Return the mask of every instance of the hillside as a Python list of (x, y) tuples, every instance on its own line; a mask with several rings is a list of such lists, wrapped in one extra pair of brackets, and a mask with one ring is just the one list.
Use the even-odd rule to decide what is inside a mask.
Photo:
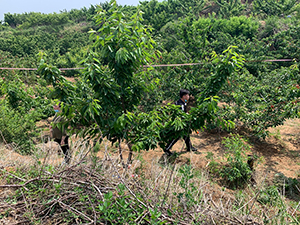
[[(269, 0), (240, 1), (218, 0), (181, 0), (161, 1), (142, 1), (138, 7), (120, 6), (114, 1), (83, 9), (51, 14), (30, 13), (5, 15), (5, 20), (0, 26), (0, 219), (0, 223), (11, 224), (168, 224), (300, 224), (299, 199), (299, 181), (300, 77), (299, 63), (300, 47), (300, 2), (296, 0), (273, 1)], [(71, 135), (72, 162), (67, 165), (59, 146), (49, 138), (49, 127), (56, 112), (62, 118), (57, 126)], [(167, 157), (162, 151), (172, 141), (177, 138), (181, 139), (189, 134), (197, 152), (185, 152), (183, 141), (178, 141), (172, 150), (173, 156)], [(171, 103), (179, 99), (187, 103), (187, 111)]]
[[(204, 132), (192, 135), (192, 142), (199, 150), (195, 153), (186, 153), (182, 151), (183, 142), (179, 141), (172, 149), (180, 154), (173, 165), (176, 166), (177, 173), (180, 166), (191, 164), (194, 171), (201, 171), (201, 181), (197, 181), (197, 189), (203, 193), (205, 198), (213, 203), (214, 212), (223, 209), (229, 210), (221, 220), (227, 224), (233, 219), (237, 223), (244, 218), (240, 215), (232, 216), (235, 215), (232, 211), (232, 204), (237, 201), (236, 196), (241, 196), (246, 195), (242, 201), (249, 199), (257, 189), (262, 193), (268, 186), (276, 184), (275, 178), (281, 173), (287, 178), (295, 178), (298, 180), (300, 165), (298, 156), (299, 152), (299, 137), (294, 135), (299, 131), (299, 120), (289, 120), (283, 125), (271, 130), (271, 136), (262, 142), (254, 141), (249, 142), (252, 147), (249, 153), (256, 154), (261, 158), (260, 162), (255, 162), (255, 172), (253, 176), (254, 180), (251, 185), (241, 190), (224, 189), (219, 180), (211, 172), (209, 165), (212, 159), (212, 157), (208, 157), (209, 153), (213, 153), (213, 158), (219, 162), (226, 163), (224, 160), (224, 148), (220, 141), (223, 138), (229, 135), (225, 133), (215, 133), (215, 134)], [(103, 145), (97, 154), (99, 165), (106, 166), (102, 176), (107, 177), (113, 176), (109, 179), (114, 179), (116, 167), (126, 183), (130, 184), (133, 180), (132, 176), (134, 175), (137, 182), (147, 182), (162, 173), (168, 177), (168, 167), (165, 166), (165, 157), (160, 149), (152, 150), (147, 152), (135, 153), (132, 164), (127, 171), (123, 171), (119, 165), (119, 158), (115, 148), (111, 147), (108, 143), (108, 151), (109, 157), (105, 155), (105, 149)], [(1, 148), (1, 157), (0, 161), (3, 178), (18, 174), (17, 170), (27, 171), (31, 171), (32, 165), (38, 165), (36, 156), (22, 156), (13, 152), (13, 149), (8, 149), (3, 146)], [(66, 171), (73, 170), (75, 173), (77, 166), (82, 167), (76, 163), (79, 156), (78, 140), (74, 137), (72, 142), (73, 160), (69, 166), (61, 166), (62, 156), (57, 155), (58, 147), (55, 142), (49, 143), (42, 148), (42, 152), (46, 153), (46, 158), (39, 158), (47, 171), (50, 165), (58, 171)], [(249, 218), (248, 223), (256, 221), (259, 225), (263, 214), (259, 213), (259, 207), (269, 217), (276, 216), (274, 213), (281, 207), (278, 205), (274, 205), (267, 211), (260, 202), (250, 200), (247, 204), (250, 206), (253, 203), (255, 207)], [(17, 215), (24, 210), (15, 205), (17, 211), (10, 212), (8, 217), (3, 217), (0, 221), (5, 224), (9, 224), (24, 221)], [(4, 200), (13, 194), (14, 188), (10, 187), (5, 179), (1, 180), (0, 198)], [(285, 197), (284, 199), (288, 212), (293, 210), (292, 201)], [(299, 192), (294, 190), (290, 198), (295, 200), (299, 198)], [(163, 187), (163, 181), (158, 181), (156, 186)], [(125, 157), (128, 153), (124, 144), (123, 153)], [(1, 203), (0, 207), (6, 209), (7, 205)], [(60, 221), (62, 218), (55, 216), (55, 221)], [(178, 185), (176, 178), (171, 185)], [(219, 214), (213, 214), (213, 218), (217, 219)], [(210, 203), (205, 203), (203, 207), (209, 207)], [(84, 162), (88, 163), (90, 159), (86, 158)], [(263, 195), (259, 195), (258, 199), (263, 198)], [(114, 169), (111, 165), (115, 165)], [(174, 174), (175, 177), (180, 176)], [(239, 203), (240, 207), (243, 205)]]

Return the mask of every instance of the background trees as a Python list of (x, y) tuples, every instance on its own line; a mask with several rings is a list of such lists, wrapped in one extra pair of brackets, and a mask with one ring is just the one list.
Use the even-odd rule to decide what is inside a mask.
[[(93, 138), (97, 141), (106, 138), (121, 149), (121, 142), (127, 143), (132, 151), (148, 150), (159, 147), (163, 149), (170, 140), (203, 129), (219, 128), (229, 132), (237, 124), (247, 136), (265, 138), (268, 134), (268, 128), (282, 124), (286, 119), (299, 116), (299, 45), (298, 1), (280, 1), (273, 5), (276, 13), (262, 12), (255, 5), (259, 1), (179, 1), (171, 0), (160, 2), (154, 1), (142, 2), (139, 7), (118, 6), (115, 2), (102, 4), (102, 11), (97, 7), (45, 15), (31, 13), (19, 15), (7, 15), (7, 21), (0, 26), (0, 67), (39, 67), (38, 71), (0, 70), (0, 137), (20, 153), (31, 153), (36, 143), (41, 142), (37, 122), (53, 115), (52, 105), (62, 101), (62, 115), (67, 118), (65, 126), (87, 139)], [(120, 176), (121, 169), (110, 162), (108, 170), (95, 156), (90, 160), (86, 159), (87, 154), (79, 154), (78, 162), (69, 167), (57, 167), (38, 158), (34, 169), (2, 170), (10, 187), (19, 188), (15, 196), (9, 197), (4, 217), (13, 215), (31, 221), (60, 218), (62, 222), (105, 222), (120, 223), (120, 211), (131, 215), (122, 219), (128, 223), (172, 223), (176, 221), (187, 223), (208, 221), (241, 222), (246, 218), (253, 223), (254, 219), (266, 222), (298, 221), (297, 212), (298, 204), (297, 180), (283, 176), (280, 183), (276, 182), (270, 188), (259, 185), (250, 189), (226, 192), (225, 187), (242, 188), (251, 178), (253, 166), (247, 163), (249, 147), (239, 135), (223, 140), (222, 150), (227, 149), (227, 162), (215, 162), (210, 148), (202, 159), (208, 158), (208, 169), (192, 172), (192, 165), (176, 168), (165, 167), (145, 174), (146, 167), (132, 167)], [(171, 102), (177, 99), (179, 88), (188, 88), (195, 98), (188, 115)], [(202, 171), (208, 171), (219, 178), (223, 177), (219, 210), (208, 190), (215, 191), (216, 185), (207, 186), (212, 182), (203, 177)], [(285, 151), (285, 146), (272, 148), (280, 157), (288, 158), (288, 163), (298, 155), (296, 151), (277, 152), (278, 148)], [(284, 204), (284, 198), (280, 193), (291, 193), (294, 188), (297, 199)], [(80, 66), (86, 69), (63, 72), (58, 68)], [(150, 64), (169, 64), (168, 67), (144, 68)], [(224, 215), (223, 197), (229, 198), (226, 211), (231, 213)], [(280, 58), (290, 60), (273, 62), (263, 60)], [(175, 66), (174, 63), (196, 63), (193, 65)], [(263, 7), (272, 2), (260, 0)], [(278, 13), (284, 11), (293, 12), (287, 16)], [(136, 175), (143, 176), (140, 184)], [(165, 180), (170, 175), (168, 188)], [(288, 8), (291, 2), (295, 8)], [(20, 210), (10, 211), (18, 206)], [(278, 4), (285, 7), (277, 9)], [(65, 76), (74, 76), (70, 80)], [(144, 21), (140, 8), (144, 13)], [(294, 145), (298, 141), (296, 135)]]
[[(227, 105), (218, 112), (218, 117), (241, 122), (263, 138), (266, 134), (265, 128), (280, 124), (287, 118), (297, 115), (297, 108), (298, 62), (261, 62), (266, 59), (290, 59), (297, 58), (299, 54), (298, 41), (299, 43), (298, 1), (294, 1), (294, 7), (290, 7), (292, 1), (284, 1), (274, 4), (275, 8), (293, 11), (289, 17), (276, 13), (262, 14), (256, 4), (268, 5), (268, 1), (241, 2), (237, 1), (201, 1), (155, 1), (143, 2), (137, 7), (112, 5), (107, 3), (78, 10), (65, 11), (55, 14), (26, 13), (22, 14), (7, 14), (0, 30), (0, 44), (1, 56), (0, 67), (27, 67), (36, 68), (39, 64), (36, 55), (41, 51), (45, 60), (40, 69), (47, 68), (51, 65), (57, 68), (85, 66), (85, 71), (67, 71), (62, 75), (78, 77), (78, 82), (73, 84), (64, 79), (55, 81), (56, 88), (42, 93), (45, 99), (62, 98), (66, 104), (77, 106), (69, 109), (71, 125), (82, 124), (90, 126), (96, 120), (104, 133), (114, 133), (114, 140), (122, 139), (121, 130), (113, 131), (118, 117), (127, 112), (147, 113), (161, 107), (163, 103), (170, 102), (176, 99), (179, 88), (189, 88), (195, 97), (203, 99), (210, 96), (200, 95), (205, 92), (220, 95), (220, 100)], [(219, 56), (228, 46), (237, 46), (236, 53), (245, 57), (244, 69), (239, 71), (233, 70), (230, 76), (217, 83), (222, 84), (216, 92), (209, 90), (212, 75), (217, 73), (218, 64), (212, 64), (212, 52)], [(22, 82), (30, 86), (42, 83), (34, 72), (1, 71), (1, 76), (5, 78), (5, 82)], [(171, 64), (174, 63), (198, 63), (193, 66), (155, 68), (151, 70), (141, 69), (142, 65), (151, 64)], [(276, 91), (268, 82), (271, 77), (277, 81), (276, 86), (287, 88)], [(3, 88), (1, 93), (9, 101), (8, 89)], [(39, 95), (41, 90), (34, 88), (34, 95)], [(71, 117), (71, 114), (79, 111), (79, 115)], [(60, 72), (53, 77), (61, 77)], [(95, 30), (89, 35), (88, 30)], [(100, 14), (99, 7), (103, 9)], [(47, 81), (53, 83), (51, 79)]]

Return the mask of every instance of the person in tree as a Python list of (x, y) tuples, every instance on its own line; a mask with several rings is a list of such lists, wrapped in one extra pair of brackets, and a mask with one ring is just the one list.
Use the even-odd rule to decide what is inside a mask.
[(57, 125), (58, 123), (63, 122), (63, 117), (58, 115), (58, 114), (60, 110), (60, 104), (56, 105), (54, 105), (53, 108), (56, 114), (55, 115), (51, 124), (50, 129), (51, 134), (54, 141), (58, 143), (60, 146), (64, 154), (64, 162), (67, 164), (69, 164), (71, 156), (70, 154), (70, 150), (68, 142), (69, 137), (66, 133), (64, 127), (58, 128)]
[[(185, 89), (181, 89), (179, 95), (180, 93), (180, 99), (175, 102), (175, 105), (179, 105), (184, 112), (187, 113), (187, 103), (190, 97), (190, 93), (189, 91)], [(197, 149), (196, 148), (192, 146), (192, 144), (190, 140), (190, 136), (188, 135), (184, 137), (185, 142), (187, 150), (188, 151), (197, 151)], [(168, 156), (172, 155), (172, 153), (170, 150), (172, 147), (180, 138), (175, 138), (177, 139), (174, 139), (169, 143), (166, 145), (166, 149), (164, 149), (164, 151)]]

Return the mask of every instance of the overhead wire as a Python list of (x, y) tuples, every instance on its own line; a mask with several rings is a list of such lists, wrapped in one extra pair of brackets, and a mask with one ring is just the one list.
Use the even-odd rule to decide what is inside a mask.
[[(147, 65), (143, 65), (144, 68), (153, 67), (171, 67), (184, 66), (188, 66), (201, 65), (205, 63), (183, 63), (181, 64), (163, 64)], [(256, 60), (244, 61), (247, 62), (285, 62), (299, 61), (296, 59), (268, 59), (264, 60)], [(32, 71), (36, 71), (39, 69), (37, 68), (16, 68), (4, 67), (0, 67), (0, 70), (15, 70)], [(86, 69), (83, 67), (80, 67), (76, 68), (60, 68), (58, 69), (62, 71), (73, 70), (77, 70)]]

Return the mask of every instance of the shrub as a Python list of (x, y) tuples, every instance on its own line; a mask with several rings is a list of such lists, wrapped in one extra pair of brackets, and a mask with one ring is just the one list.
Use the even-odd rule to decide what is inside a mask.
[(2, 82), (1, 90), (5, 95), (5, 99), (1, 100), (0, 107), (0, 130), (3, 135), (0, 140), (8, 144), (13, 144), (13, 147), (17, 147), (17, 151), (23, 154), (27, 154), (31, 153), (33, 145), (32, 138), (37, 136), (35, 122), (53, 115), (51, 100), (47, 98), (48, 92), (46, 87), (36, 87), (35, 89), (28, 87), (22, 82)]
[(260, 203), (265, 205), (267, 204), (272, 206), (276, 206), (281, 203), (280, 198), (280, 196), (278, 190), (276, 186), (272, 185), (273, 186), (269, 186), (265, 189), (260, 191), (260, 194), (257, 200)]
[(248, 38), (252, 38), (258, 33), (259, 23), (255, 20), (252, 17), (248, 18), (245, 16), (240, 16), (238, 17), (232, 17), (228, 19), (200, 18), (196, 23), (195, 21), (193, 25), (200, 33), (205, 31), (207, 30), (204, 29), (211, 25), (211, 29), (210, 32), (216, 34), (221, 32), (229, 34), (232, 36), (240, 36), (240, 35), (244, 36)]
[(34, 134), (29, 132), (35, 129), (35, 122), (34, 118), (36, 117), (36, 112), (32, 111), (31, 113), (25, 114), (11, 108), (4, 104), (0, 104), (0, 130), (2, 135), (3, 141), (10, 144), (13, 143), (18, 147), (17, 149), (20, 153), (27, 154), (31, 152), (32, 146), (32, 142), (30, 136)]
[(224, 166), (220, 173), (223, 179), (226, 179), (230, 186), (234, 188), (243, 187), (244, 185), (251, 177), (252, 172), (250, 168), (247, 163), (248, 158), (246, 154), (246, 151), (250, 149), (250, 146), (244, 142), (243, 138), (238, 135), (234, 135), (231, 137), (225, 138), (222, 142), (224, 145), (226, 149), (226, 156), (228, 164), (228, 165)]

